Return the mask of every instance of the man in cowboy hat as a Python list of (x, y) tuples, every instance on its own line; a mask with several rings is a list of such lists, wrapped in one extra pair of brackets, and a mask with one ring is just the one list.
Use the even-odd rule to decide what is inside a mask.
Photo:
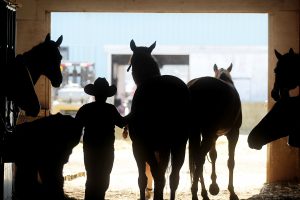
[(113, 85), (110, 86), (105, 78), (98, 77), (93, 84), (88, 84), (83, 88), (86, 93), (95, 97), (95, 101), (84, 105), (77, 111), (76, 117), (84, 128), (83, 142), (84, 160), (87, 176), (85, 192), (85, 200), (104, 200), (106, 190), (108, 189), (110, 178), (110, 174), (113, 166), (114, 158), (114, 144), (115, 138), (114, 131), (115, 125), (121, 128), (126, 125), (125, 119), (119, 113), (114, 105), (106, 103), (107, 98), (116, 94), (117, 88)]

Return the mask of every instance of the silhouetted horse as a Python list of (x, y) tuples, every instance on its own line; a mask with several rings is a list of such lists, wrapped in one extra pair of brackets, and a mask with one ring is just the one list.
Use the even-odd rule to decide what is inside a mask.
[(189, 92), (187, 86), (183, 81), (176, 77), (168, 75), (161, 75), (158, 65), (150, 54), (155, 47), (156, 42), (149, 47), (137, 47), (132, 39), (130, 46), (133, 53), (131, 60), (131, 64), (128, 71), (132, 65), (132, 75), (137, 87), (132, 102), (131, 112), (129, 115), (129, 132), (132, 142), (133, 152), (137, 165), (139, 173), (138, 181), (140, 192), (140, 199), (145, 200), (145, 191), (147, 183), (147, 178), (145, 172), (146, 162), (149, 163), (154, 180), (154, 200), (163, 200), (163, 191), (165, 184), (165, 174), (171, 154), (171, 159), (172, 171), (170, 177), (170, 200), (175, 200), (175, 193), (179, 183), (179, 172), (183, 164), (185, 155), (186, 143), (188, 138), (187, 131), (189, 98)]
[(276, 50), (275, 49), (275, 54), (278, 60), (277, 64), (274, 71), (275, 73), (275, 80), (273, 88), (271, 94), (272, 98), (276, 101), (283, 98), (289, 97), (289, 92), (290, 90), (300, 86), (300, 58), (299, 54), (294, 53), (293, 49), (291, 48), (288, 53), (282, 55)]
[(206, 191), (203, 174), (203, 166), (205, 162), (205, 158), (208, 152), (210, 156), (212, 164), (212, 172), (211, 176), (212, 182), (209, 189), (211, 194), (216, 195), (219, 193), (219, 188), (216, 182), (215, 163), (217, 156), (215, 145), (219, 136), (224, 135), (228, 138), (229, 152), (228, 166), (229, 170), (229, 182), (228, 189), (230, 192), (230, 199), (235, 200), (239, 197), (235, 194), (233, 184), (233, 171), (235, 163), (234, 159), (235, 149), (239, 136), (239, 130), (242, 120), (241, 102), (237, 91), (231, 78), (230, 73), (232, 65), (226, 70), (222, 68), (220, 69), (214, 64), (215, 77), (203, 77), (191, 80), (188, 85), (191, 95), (192, 107), (191, 105), (192, 115), (192, 128), (189, 140), (190, 165), (190, 169), (192, 180), (192, 185), (191, 189), (192, 193), (192, 199), (197, 200), (198, 183), (199, 177), (202, 189), (201, 194), (204, 200), (208, 200), (207, 189)]
[(26, 122), (16, 126), (14, 137), (9, 146), (14, 154), (16, 167), (15, 184), (15, 189), (16, 197), (21, 200), (34, 199), (60, 200), (64, 199), (64, 195), (63, 186), (64, 182), (63, 175), (63, 167), (65, 163), (67, 163), (73, 148), (79, 143), (82, 131), (82, 127), (79, 125), (78, 121), (71, 116), (58, 113), (57, 114), (35, 120), (31, 122)]
[(62, 41), (62, 36), (59, 37), (57, 41), (50, 40), (50, 34), (48, 34), (45, 39), (45, 41), (32, 48), (32, 49), (20, 55), (17, 55), (15, 59), (10, 63), (2, 69), (1, 76), (0, 84), (1, 92), (1, 96), (6, 96), (9, 100), (13, 101), (16, 105), (18, 107), (25, 111), (27, 116), (37, 116), (40, 110), (40, 106), (38, 98), (35, 92), (34, 87), (40, 76), (43, 75), (50, 79), (52, 86), (59, 87), (62, 82), (62, 76), (60, 68), (60, 64), (62, 57), (59, 51), (59, 47)]
[[(271, 95), (274, 100), (277, 101), (271, 109), (266, 115), (251, 131), (248, 137), (248, 143), (250, 148), (261, 149), (263, 145), (283, 137), (289, 136), (288, 140), (288, 144), (295, 147), (300, 147), (300, 98), (299, 94), (300, 78), (300, 58), (299, 54), (294, 53), (293, 49), (290, 49), (288, 53), (282, 55), (277, 51), (275, 49), (275, 54), (278, 60), (277, 65), (274, 71), (275, 73), (275, 80)], [(290, 97), (289, 92), (293, 89), (298, 89), (298, 96)]]

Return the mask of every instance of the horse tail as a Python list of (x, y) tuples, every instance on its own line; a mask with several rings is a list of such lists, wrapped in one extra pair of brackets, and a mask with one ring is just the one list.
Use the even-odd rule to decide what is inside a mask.
[(189, 147), (188, 145), (189, 151), (189, 167), (190, 175), (191, 185), (193, 181), (193, 176), (195, 168), (194, 161), (193, 157), (194, 157), (192, 150), (193, 148), (190, 146), (192, 145), (190, 139), (189, 140)]
[(197, 151), (199, 149), (200, 145), (200, 134), (195, 134), (197, 135), (190, 135), (189, 138), (189, 147), (188, 145), (189, 151), (189, 165), (190, 175), (191, 183), (193, 182), (194, 174), (196, 169), (196, 165)]

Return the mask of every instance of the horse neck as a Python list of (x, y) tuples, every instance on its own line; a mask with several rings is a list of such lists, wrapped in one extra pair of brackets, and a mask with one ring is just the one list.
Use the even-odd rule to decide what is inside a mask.
[(22, 62), (27, 69), (31, 77), (33, 84), (35, 84), (38, 80), (39, 79), (41, 74), (40, 69), (41, 66), (39, 65), (37, 61), (40, 58), (37, 58), (30, 53), (28, 52), (27, 52), (20, 56), (22, 56)]
[(161, 76), (160, 72), (158, 71), (159, 72), (145, 71), (141, 71), (143, 72), (139, 72), (141, 73), (136, 75), (132, 78), (134, 79), (137, 86), (138, 86), (144, 82), (152, 78), (159, 76)]
[(219, 79), (233, 86), (234, 86), (234, 84), (232, 78), (227, 75), (223, 73), (222, 73), (218, 79)]
[(154, 77), (161, 76), (160, 70), (158, 66), (157, 62), (154, 61), (152, 57), (144, 57), (147, 58), (141, 61), (143, 62), (139, 61), (136, 65), (137, 66), (133, 66), (132, 71), (133, 69), (133, 77), (135, 81), (136, 84), (138, 85), (147, 80)]

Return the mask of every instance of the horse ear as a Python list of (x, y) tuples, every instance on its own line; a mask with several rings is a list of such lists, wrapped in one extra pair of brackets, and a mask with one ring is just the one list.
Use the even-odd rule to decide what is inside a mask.
[(227, 69), (228, 72), (231, 72), (233, 64), (232, 66), (232, 62), (229, 67)]
[(294, 50), (291, 48), (290, 47), (289, 54), (294, 54)]
[(213, 68), (215, 72), (218, 71), (218, 68), (216, 64), (215, 63)]
[(133, 39), (132, 39), (130, 43), (130, 47), (133, 52), (135, 51), (136, 47), (136, 45)]
[(56, 42), (55, 42), (58, 47), (60, 46), (63, 40), (63, 36), (61, 35), (57, 40)]
[(45, 42), (49, 42), (50, 40), (50, 33), (48, 33), (45, 39)]
[(148, 48), (150, 55), (151, 53), (155, 47), (156, 45), (156, 41)]
[(278, 59), (279, 59), (283, 56), (275, 49), (275, 54), (277, 58)]

